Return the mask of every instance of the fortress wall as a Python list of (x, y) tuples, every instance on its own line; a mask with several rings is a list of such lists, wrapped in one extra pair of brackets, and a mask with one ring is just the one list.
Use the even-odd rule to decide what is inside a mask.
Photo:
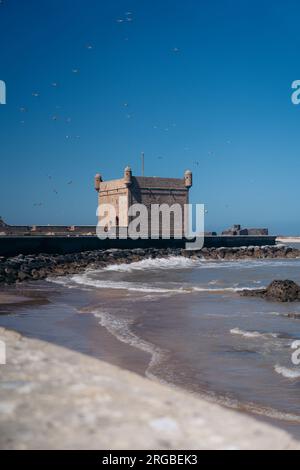
[[(169, 240), (157, 239), (159, 240), (145, 239), (134, 240), (128, 239), (124, 240), (112, 239), (101, 240), (94, 236), (34, 236), (30, 237), (26, 236), (0, 236), (0, 256), (15, 256), (19, 254), (31, 254), (46, 253), (51, 254), (58, 253), (62, 254), (103, 249), (117, 248), (121, 249), (146, 248), (152, 247), (157, 249), (170, 247), (175, 248), (185, 248), (185, 241), (182, 239), (173, 239)], [(209, 236), (205, 238), (205, 247), (227, 247), (254, 246), (275, 245), (276, 237), (268, 236), (259, 236), (255, 237), (249, 236)]]
[[(188, 204), (188, 190), (184, 184), (184, 180), (167, 178), (143, 177), (132, 177), (132, 184), (130, 187), (130, 191), (131, 199), (130, 204), (142, 203), (148, 209), (148, 228), (150, 231), (151, 225), (151, 205), (156, 204), (163, 205), (161, 204), (166, 204), (170, 207), (174, 204), (180, 204), (182, 208), (182, 217), (181, 230), (179, 226), (175, 228), (173, 221), (170, 228), (172, 234), (177, 234), (182, 236), (184, 228), (184, 204)], [(153, 227), (161, 234), (163, 231), (162, 220), (157, 227)], [(174, 220), (171, 212), (171, 221)]]

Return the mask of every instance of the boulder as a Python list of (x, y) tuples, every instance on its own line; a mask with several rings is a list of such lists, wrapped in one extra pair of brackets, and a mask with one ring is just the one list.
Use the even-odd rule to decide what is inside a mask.
[(243, 290), (241, 293), (242, 296), (261, 297), (266, 299), (271, 300), (282, 302), (289, 302), (300, 301), (300, 286), (293, 281), (289, 280), (274, 280), (266, 289), (248, 290)]

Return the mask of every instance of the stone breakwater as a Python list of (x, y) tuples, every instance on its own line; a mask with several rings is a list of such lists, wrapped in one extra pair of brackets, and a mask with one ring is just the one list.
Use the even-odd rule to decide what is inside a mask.
[(225, 248), (206, 248), (196, 251), (187, 251), (180, 248), (169, 248), (163, 249), (151, 248), (143, 249), (139, 248), (135, 249), (116, 249), (87, 251), (78, 253), (50, 255), (52, 254), (24, 255), (20, 255), (13, 257), (0, 257), (0, 284), (12, 284), (32, 280), (39, 280), (44, 279), (49, 276), (61, 276), (83, 272), (86, 268), (97, 269), (113, 264), (128, 263), (140, 261), (149, 258), (165, 258), (169, 256), (183, 256), (194, 259), (221, 260), (262, 259), (285, 258), (300, 258), (300, 250), (284, 246), (247, 246), (249, 247)]

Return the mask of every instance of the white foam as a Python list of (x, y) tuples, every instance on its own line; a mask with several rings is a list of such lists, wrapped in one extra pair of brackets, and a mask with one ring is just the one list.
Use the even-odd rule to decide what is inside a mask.
[(150, 378), (154, 377), (151, 371), (153, 367), (158, 365), (161, 361), (166, 356), (167, 352), (157, 347), (151, 343), (143, 340), (131, 331), (130, 327), (132, 320), (125, 318), (118, 318), (107, 312), (97, 309), (92, 312), (96, 318), (100, 319), (99, 323), (102, 326), (120, 341), (150, 354), (151, 355), (151, 359), (145, 373), (146, 376)]
[(230, 292), (235, 293), (240, 292), (244, 290), (255, 290), (255, 288), (243, 287), (225, 287), (215, 288), (211, 288), (195, 286), (190, 288), (191, 291), (200, 292), (210, 292), (215, 293)]
[(101, 269), (105, 271), (126, 272), (131, 272), (139, 270), (176, 269), (187, 269), (194, 268), (203, 269), (227, 268), (241, 269), (239, 268), (247, 269), (271, 267), (278, 267), (289, 266), (299, 260), (291, 259), (286, 260), (278, 259), (262, 259), (255, 260), (251, 259), (233, 260), (213, 260), (201, 258), (196, 259), (192, 259), (181, 256), (172, 256), (174, 257), (162, 258), (157, 258), (153, 259), (149, 258), (141, 261), (131, 263), (113, 264)]
[(269, 267), (288, 266), (300, 260), (290, 259), (249, 259), (227, 260), (220, 259), (214, 260), (201, 258), (193, 259), (182, 256), (170, 256), (166, 258), (147, 258), (143, 260), (126, 264), (127, 263), (117, 264), (112, 264), (102, 269), (102, 271), (124, 272), (128, 272), (148, 270), (156, 270), (160, 269), (164, 270), (175, 269), (185, 269), (196, 268), (203, 269), (226, 268), (245, 268), (249, 269), (254, 268)]
[(96, 288), (107, 289), (114, 289), (132, 291), (144, 293), (171, 294), (185, 294), (194, 292), (223, 293), (230, 292), (234, 293), (250, 288), (246, 287), (229, 287), (215, 288), (203, 286), (197, 286), (173, 288), (166, 288), (157, 286), (152, 284), (140, 283), (136, 281), (132, 282), (124, 281), (118, 281), (99, 279), (95, 279), (90, 276), (94, 273), (90, 271), (83, 274), (73, 275), (70, 279), (65, 281), (66, 282), (72, 281), (77, 284)]
[(230, 333), (235, 335), (239, 335), (248, 338), (278, 338), (279, 335), (275, 333), (262, 333), (255, 331), (250, 331), (242, 330), (238, 328), (235, 328), (230, 330)]
[(56, 277), (48, 278), (48, 280), (57, 284), (70, 288), (74, 288), (78, 285), (87, 288), (124, 290), (149, 294), (167, 294), (171, 295), (176, 294), (187, 294), (195, 292), (199, 292), (215, 294), (220, 294), (228, 292), (233, 293), (239, 292), (245, 289), (251, 290), (247, 287), (223, 287), (187, 286), (168, 288), (162, 287), (152, 284), (141, 283), (136, 281), (132, 282), (124, 281), (115, 281), (107, 279), (96, 279), (92, 277), (100, 271), (93, 271), (89, 270), (82, 274), (76, 274), (72, 276)]
[(76, 283), (81, 285), (95, 287), (97, 288), (114, 289), (133, 291), (149, 293), (162, 293), (179, 292), (184, 291), (179, 289), (178, 290), (162, 288), (145, 284), (135, 282), (134, 283), (123, 281), (99, 280), (89, 277), (87, 273), (84, 274), (72, 276), (71, 280)]
[(125, 263), (121, 264), (112, 264), (102, 269), (105, 271), (128, 272), (144, 270), (171, 269), (181, 269), (194, 267), (195, 265), (199, 264), (200, 260), (194, 260), (181, 256), (171, 256), (167, 258), (154, 258), (156, 259), (149, 258), (139, 261), (128, 264)]
[(296, 369), (291, 369), (283, 366), (277, 365), (275, 365), (274, 368), (275, 371), (279, 374), (286, 378), (292, 379), (299, 378), (300, 378), (300, 368)]

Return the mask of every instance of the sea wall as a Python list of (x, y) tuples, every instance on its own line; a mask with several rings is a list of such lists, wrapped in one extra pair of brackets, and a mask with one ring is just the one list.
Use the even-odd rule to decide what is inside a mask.
[[(73, 253), (87, 251), (116, 248), (118, 249), (151, 248), (185, 248), (185, 241), (181, 239), (172, 239), (168, 240), (162, 239), (140, 239), (136, 240), (128, 239), (111, 239), (101, 240), (94, 236), (62, 236), (48, 235), (40, 236), (36, 235), (22, 236), (17, 236), (5, 235), (0, 237), (0, 256), (15, 256), (19, 254), (36, 254), (40, 253), (57, 254)], [(204, 245), (207, 247), (229, 247), (274, 245), (277, 237), (265, 236), (206, 236)]]
[(0, 448), (17, 450), (38, 449), (130, 449), (197, 449), (201, 450), (286, 449), (300, 449), (300, 444), (284, 431), (256, 420), (252, 417), (219, 406), (181, 391), (176, 390), (82, 354), (38, 340), (24, 337), (15, 332), (0, 328), (0, 341), (6, 345), (6, 365), (0, 365)]

